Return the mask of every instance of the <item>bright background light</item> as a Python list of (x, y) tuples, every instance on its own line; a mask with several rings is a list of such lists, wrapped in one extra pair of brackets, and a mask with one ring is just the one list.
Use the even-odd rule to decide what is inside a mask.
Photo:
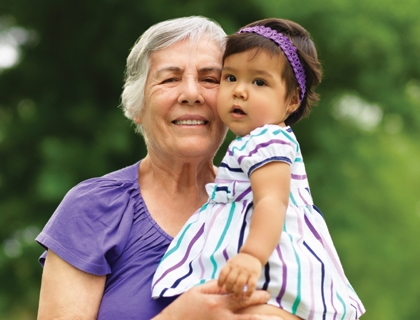
[(20, 27), (13, 26), (11, 19), (6, 18), (2, 17), (4, 18), (0, 18), (0, 70), (12, 67), (19, 61), (20, 55), (20, 51), (19, 47), (27, 42), (33, 38), (34, 33)]
[(10, 68), (11, 67), (16, 64), (19, 58), (19, 53), (17, 49), (13, 46), (9, 44), (1, 43), (0, 41), (0, 69)]

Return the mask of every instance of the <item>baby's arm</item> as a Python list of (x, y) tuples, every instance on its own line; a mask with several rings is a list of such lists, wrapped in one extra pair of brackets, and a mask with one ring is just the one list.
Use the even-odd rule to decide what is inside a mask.
[(261, 272), (261, 267), (265, 265), (279, 241), (289, 200), (291, 173), (289, 164), (282, 162), (271, 162), (253, 171), (250, 177), (254, 204), (254, 211), (251, 221), (249, 234), (238, 255), (230, 259), (222, 270), (219, 276), (218, 283), (220, 287), (224, 286), (228, 292), (233, 292), (237, 296), (241, 295), (246, 284), (247, 288), (246, 294), (249, 295), (255, 290), (256, 284)]

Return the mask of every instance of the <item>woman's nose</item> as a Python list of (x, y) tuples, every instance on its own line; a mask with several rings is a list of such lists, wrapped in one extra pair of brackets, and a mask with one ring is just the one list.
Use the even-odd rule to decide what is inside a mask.
[(198, 79), (189, 78), (187, 78), (183, 80), (183, 84), (180, 88), (181, 92), (179, 97), (180, 103), (191, 105), (204, 103), (203, 102), (204, 100), (202, 95), (200, 86), (197, 80)]

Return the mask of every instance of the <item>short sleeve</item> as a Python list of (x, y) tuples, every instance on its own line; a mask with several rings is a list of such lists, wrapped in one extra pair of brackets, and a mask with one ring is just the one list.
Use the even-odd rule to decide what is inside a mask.
[(239, 165), (243, 171), (249, 178), (253, 171), (268, 163), (275, 161), (279, 161), (287, 163), (291, 165), (294, 161), (297, 153), (299, 150), (299, 146), (292, 131), (291, 131), (289, 127), (284, 128), (273, 125), (267, 125), (254, 130), (247, 136), (238, 138), (231, 144), (229, 152), (237, 159)]
[(102, 178), (95, 178), (83, 182), (71, 189), (64, 198), (42, 231), (35, 240), (45, 248), (51, 250), (64, 260), (82, 271), (98, 275), (110, 274), (112, 261), (117, 258), (124, 248), (131, 228), (134, 214), (133, 193), (138, 192), (134, 183), (115, 181)]

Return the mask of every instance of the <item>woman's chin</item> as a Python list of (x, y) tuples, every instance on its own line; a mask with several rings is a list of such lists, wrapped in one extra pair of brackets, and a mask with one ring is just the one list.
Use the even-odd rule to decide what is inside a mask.
[(210, 142), (208, 138), (204, 139), (195, 138), (191, 138), (183, 139), (176, 147), (175, 154), (182, 157), (201, 158), (204, 160), (208, 159), (212, 160), (218, 149), (220, 144), (215, 144), (212, 140)]

